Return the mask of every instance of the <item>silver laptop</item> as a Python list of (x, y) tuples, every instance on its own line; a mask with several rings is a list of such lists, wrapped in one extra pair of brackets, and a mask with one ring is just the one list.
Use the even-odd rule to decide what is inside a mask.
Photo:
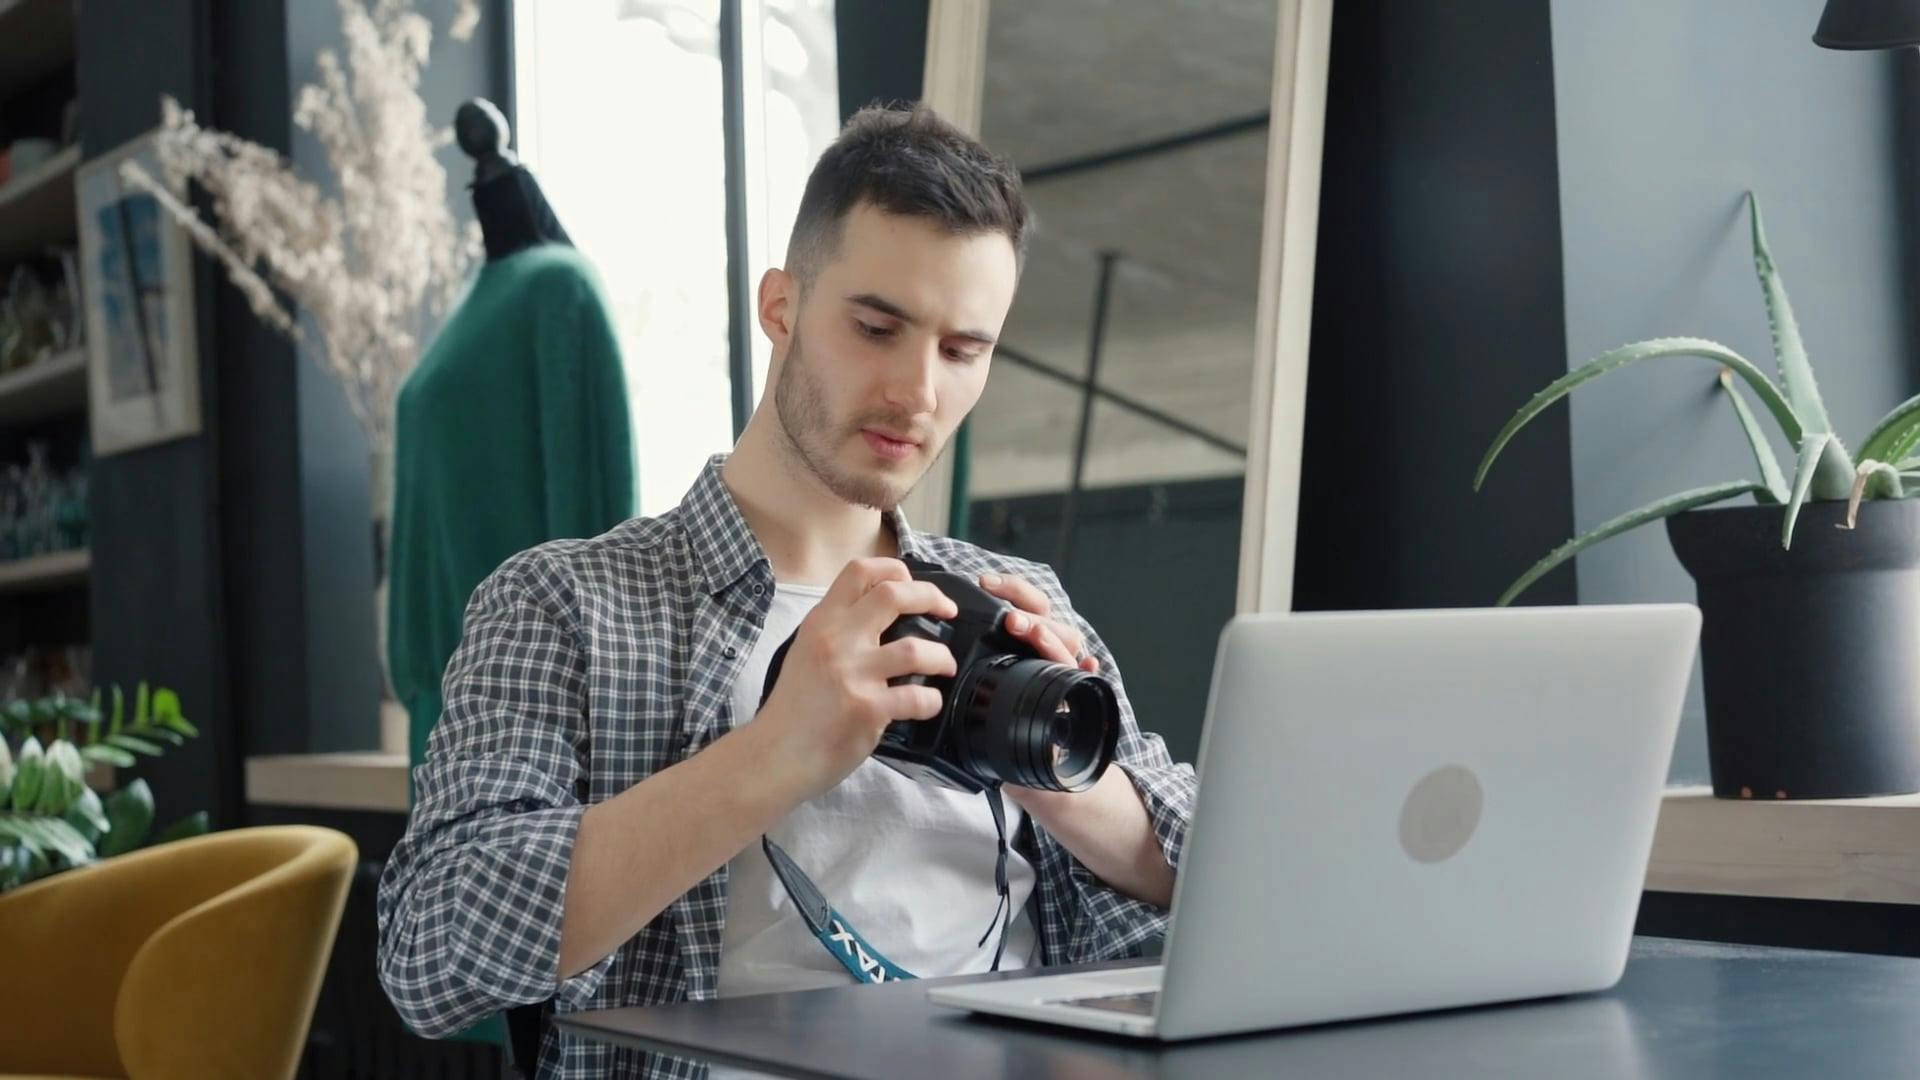
[(1200, 790), (1178, 877), (1162, 965), (1116, 971), (1007, 979), (931, 988), (927, 997), (944, 1006), (1169, 1040), (1607, 989), (1623, 974), (1658, 811), (1699, 632), (1699, 613), (1691, 604), (1243, 616), (1228, 624), (1219, 644), (1199, 762)]

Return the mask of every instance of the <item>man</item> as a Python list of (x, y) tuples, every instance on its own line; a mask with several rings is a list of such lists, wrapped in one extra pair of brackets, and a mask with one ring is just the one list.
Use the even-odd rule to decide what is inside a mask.
[[(767, 271), (758, 290), (758, 319), (775, 347), (767, 392), (731, 455), (714, 459), (674, 511), (628, 522), (595, 539), (553, 542), (513, 557), (476, 591), (445, 684), (445, 711), (416, 779), (418, 804), (380, 883), (380, 978), (406, 1022), (425, 1035), (445, 1035), (506, 1006), (552, 1000), (561, 1012), (853, 982), (853, 975), (804, 925), (757, 841), (770, 834), (877, 952), (921, 977), (987, 970), (1002, 947), (1002, 966), (1080, 962), (1134, 954), (1160, 935), (1194, 796), (1194, 774), (1137, 727), (1123, 693), (1117, 766), (1082, 794), (1003, 788), (1015, 847), (1006, 875), (1012, 925), (1000, 919), (992, 796), (965, 796), (908, 780), (869, 757), (888, 723), (938, 715), (938, 691), (889, 681), (901, 675), (953, 675), (955, 657), (920, 638), (881, 644), (879, 635), (901, 615), (954, 616), (953, 601), (898, 560), (913, 555), (973, 577), (1017, 608), (1008, 625), (1049, 658), (1119, 680), (1110, 656), (1047, 568), (912, 531), (896, 509), (979, 398), (1017, 280), (1028, 215), (1015, 168), (924, 109), (862, 111), (816, 165), (803, 196), (784, 268)], [(541, 1050), (541, 1076), (700, 1076), (703, 1066), (549, 1034)], [(773, 651), (798, 630), (765, 706), (760, 693)]]

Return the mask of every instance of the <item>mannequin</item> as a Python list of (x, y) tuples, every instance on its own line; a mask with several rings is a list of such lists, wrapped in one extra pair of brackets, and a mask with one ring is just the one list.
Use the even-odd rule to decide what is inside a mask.
[(510, 128), (503, 114), (486, 98), (474, 98), (458, 107), (454, 123), (457, 145), (475, 161), (474, 179), (469, 186), (484, 239), (487, 258), (490, 262), (542, 243), (573, 245), (535, 179), (509, 147)]
[(441, 710), (441, 678), (461, 633), (465, 607), (476, 586), (506, 558), (551, 539), (597, 536), (633, 515), (634, 468), (625, 379), (615, 326), (596, 271), (572, 243), (532, 175), (510, 150), (507, 121), (490, 101), (475, 98), (460, 106), (454, 123), (458, 145), (476, 161), (471, 193), (488, 255), (474, 282), (408, 377), (396, 402), (396, 448), (388, 664), (395, 696), (409, 711), (410, 760), (419, 764)]

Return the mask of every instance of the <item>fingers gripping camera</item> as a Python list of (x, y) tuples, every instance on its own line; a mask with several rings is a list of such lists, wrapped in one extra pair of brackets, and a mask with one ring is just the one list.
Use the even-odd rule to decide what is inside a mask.
[[(898, 721), (888, 726), (873, 754), (886, 765), (915, 780), (975, 794), (1002, 782), (1040, 790), (1082, 791), (1097, 782), (1115, 756), (1120, 728), (1118, 701), (1111, 682), (1097, 674), (1043, 659), (1029, 644), (1005, 630), (1004, 621), (1013, 608), (967, 579), (931, 562), (903, 559), (914, 579), (931, 582), (956, 603), (959, 614), (951, 621), (916, 615), (899, 618), (881, 636), (882, 643), (915, 636), (944, 644), (955, 654), (957, 674), (950, 678), (908, 676), (894, 681), (930, 685), (942, 694), (943, 711), (930, 721)], [(792, 641), (790, 637), (771, 658), (761, 697), (763, 704), (775, 685)]]

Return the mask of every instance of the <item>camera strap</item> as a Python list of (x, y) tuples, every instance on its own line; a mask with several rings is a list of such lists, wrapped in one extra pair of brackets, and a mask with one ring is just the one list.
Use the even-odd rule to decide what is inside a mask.
[(999, 902), (993, 919), (977, 944), (976, 948), (983, 946), (987, 937), (993, 933), (992, 921), (1000, 921), (1001, 933), (990, 970), (998, 972), (1003, 955), (1011, 916), (1010, 888), (1008, 874), (1009, 845), (1004, 810), (999, 783), (995, 783), (984, 791), (996, 829), (997, 843), (995, 878)]
[[(887, 959), (839, 914), (795, 861), (768, 836), (762, 835), (762, 848), (775, 874), (794, 903), (809, 930), (858, 983), (874, 984), (916, 979), (915, 975)], [(1001, 933), (991, 970), (999, 971), (1011, 918), (1010, 890), (1007, 867), (1009, 849), (1004, 812), (997, 783), (986, 790), (999, 841), (995, 876), (999, 902), (992, 921), (1000, 924)], [(992, 922), (975, 947), (983, 947), (993, 930)]]
[(762, 845), (774, 872), (793, 900), (809, 929), (828, 951), (858, 982), (872, 984), (916, 979), (915, 975), (894, 964), (870, 944), (833, 909), (819, 890), (783, 849), (763, 834)]

